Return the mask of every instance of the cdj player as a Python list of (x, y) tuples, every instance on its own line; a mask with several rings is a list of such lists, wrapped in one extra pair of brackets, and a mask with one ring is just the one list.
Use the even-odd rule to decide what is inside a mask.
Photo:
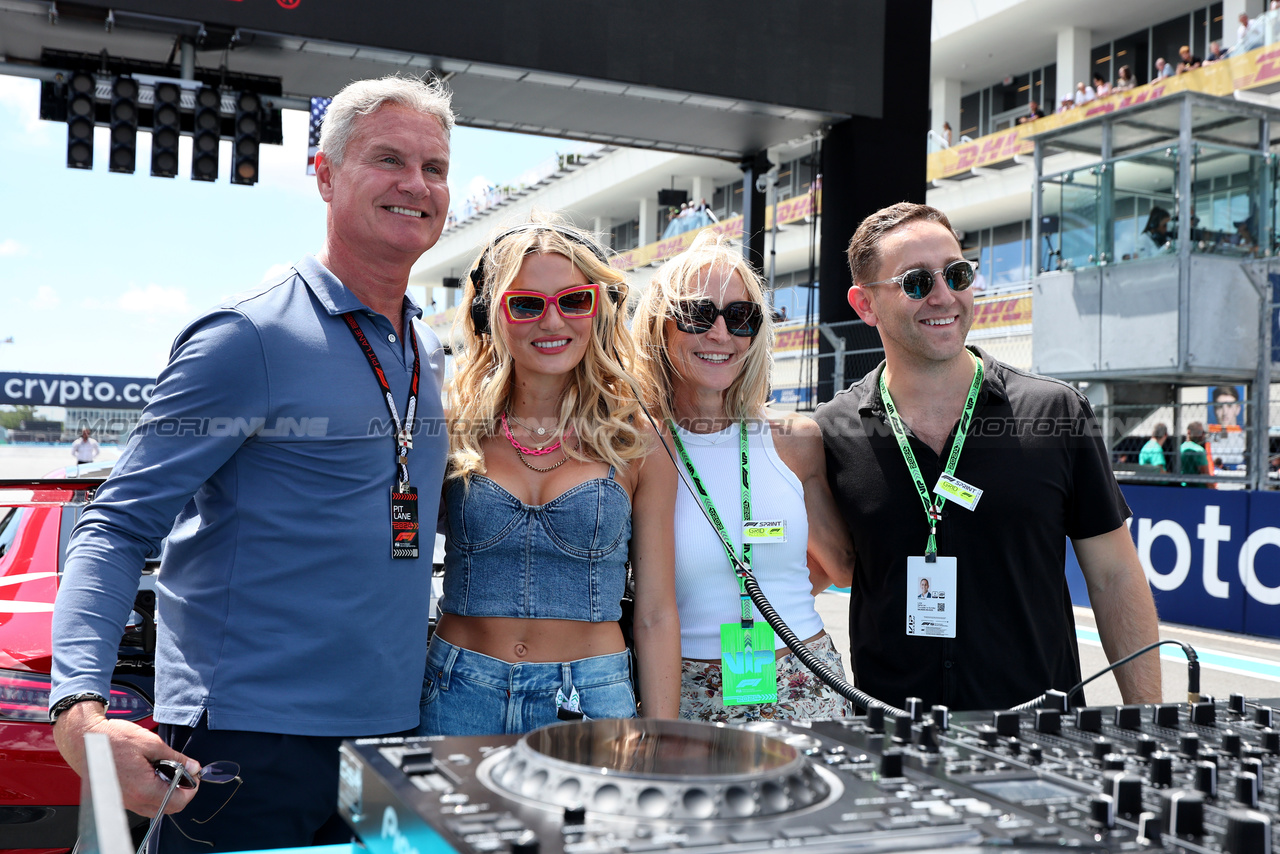
[(429, 854), (436, 851), (594, 854), (686, 850), (703, 854), (797, 849), (804, 852), (900, 852), (945, 849), (959, 853), (994, 847), (1011, 853), (1065, 847), (1100, 851), (1271, 854), (1272, 825), (1280, 814), (1280, 735), (1274, 701), (1254, 702), (1234, 694), (1225, 702), (949, 714), (942, 706), (886, 720), (882, 714), (825, 722), (764, 722), (737, 727), (664, 720), (600, 720), (558, 724), (520, 736), (356, 740), (342, 745), (339, 808), (366, 847), (377, 854)]

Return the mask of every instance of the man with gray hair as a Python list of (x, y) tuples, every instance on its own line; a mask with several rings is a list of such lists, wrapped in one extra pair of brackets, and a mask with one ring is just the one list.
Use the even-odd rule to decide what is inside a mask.
[[(416, 727), (427, 640), (431, 560), (418, 558), (418, 520), (435, 521), (447, 447), (441, 424), (442, 347), (406, 290), (411, 267), (439, 238), (448, 210), (450, 95), (437, 84), (392, 77), (351, 83), (330, 104), (316, 161), (317, 188), (329, 208), (323, 248), (249, 295), (239, 295), (194, 321), (178, 337), (150, 402), (119, 461), (74, 530), (54, 614), (54, 662), (50, 712), (59, 749), (75, 771), (85, 774), (83, 736), (94, 731), (110, 736), (127, 809), (150, 817), (170, 791), (158, 762), (180, 763), (198, 781), (201, 765), (214, 761), (238, 763), (241, 786), (226, 803), (228, 785), (176, 790), (167, 804), (153, 851), (218, 851), (301, 846), (349, 839), (335, 810), (341, 738), (392, 734)], [(154, 734), (107, 705), (118, 645), (146, 557), (158, 553), (165, 541), (159, 578)]]

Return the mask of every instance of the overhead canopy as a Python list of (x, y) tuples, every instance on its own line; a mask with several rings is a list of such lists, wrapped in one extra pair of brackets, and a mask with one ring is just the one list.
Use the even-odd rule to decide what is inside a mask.
[(279, 78), (284, 100), (331, 95), (351, 80), (397, 72), (447, 76), (461, 124), (736, 159), (777, 144), (799, 139), (852, 116), (882, 116), (885, 0), (777, 4), (771, 0), (740, 0), (730, 6), (669, 1), (601, 4), (579, 0), (471, 0), (446, 5), (409, 0), (353, 3), (343, 0), (98, 0), (53, 3), (46, 0), (0, 0), (0, 49), (8, 74), (51, 64), (45, 50), (97, 55), (105, 49), (112, 58), (171, 64), (178, 77), (179, 41), (195, 44), (197, 67)]

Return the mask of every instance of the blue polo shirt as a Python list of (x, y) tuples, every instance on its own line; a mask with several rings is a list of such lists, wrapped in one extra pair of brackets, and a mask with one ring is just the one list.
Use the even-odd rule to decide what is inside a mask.
[(169, 535), (158, 580), (156, 721), (193, 726), (205, 711), (210, 728), (338, 737), (383, 734), (416, 727), (427, 640), (431, 566), (430, 534), (436, 517), (447, 448), (440, 394), (445, 356), (438, 338), (417, 319), (422, 310), (406, 295), (403, 319), (416, 331), (422, 370), (409, 466), (427, 543), (419, 560), (391, 559), (390, 492), (396, 480), (394, 439), (389, 413), (372, 370), (341, 315), (353, 311), (380, 361), (403, 419), (412, 375), (413, 350), (385, 318), (369, 310), (312, 256), (272, 285), (230, 301), (193, 322), (179, 335), (138, 428), (73, 534), (55, 609), (52, 701), (87, 690), (105, 694), (145, 558)]

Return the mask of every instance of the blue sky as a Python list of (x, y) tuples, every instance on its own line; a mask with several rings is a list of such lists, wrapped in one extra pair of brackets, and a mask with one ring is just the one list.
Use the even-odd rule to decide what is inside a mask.
[[(99, 127), (95, 141), (95, 167), (92, 171), (66, 168), (66, 124), (38, 120), (39, 85), (37, 81), (0, 75), (0, 306), (0, 342), (0, 371), (153, 377), (165, 363), (171, 341), (188, 320), (226, 296), (255, 286), (274, 268), (317, 250), (323, 238), (325, 207), (306, 173), (307, 114), (288, 110), (283, 115), (284, 145), (262, 147), (259, 184), (251, 187), (230, 185), (228, 142), (223, 143), (217, 184), (190, 181), (190, 138), (183, 137), (178, 178), (150, 178), (150, 135), (139, 133), (138, 171), (131, 175), (109, 173), (106, 167), (107, 131)], [(449, 184), (455, 208), (479, 186), (514, 181), (521, 173), (574, 144), (561, 140), (457, 127), (453, 135)]]

